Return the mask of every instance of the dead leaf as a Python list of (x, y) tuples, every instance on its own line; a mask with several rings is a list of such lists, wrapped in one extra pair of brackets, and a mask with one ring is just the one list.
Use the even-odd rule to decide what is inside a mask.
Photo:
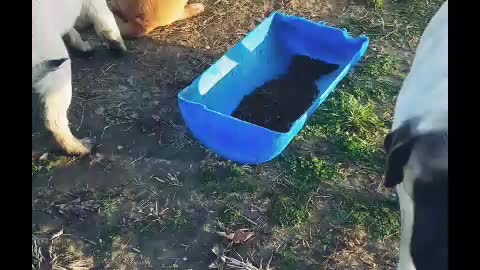
[(232, 239), (233, 243), (237, 244), (241, 243), (243, 244), (252, 239), (255, 235), (255, 233), (242, 230), (236, 230), (234, 234)]
[(229, 234), (227, 234), (224, 232), (217, 232), (218, 235), (222, 236), (236, 244), (244, 244), (250, 240), (252, 240), (254, 238), (255, 234), (254, 232), (250, 232), (244, 229), (239, 229), (234, 232)]

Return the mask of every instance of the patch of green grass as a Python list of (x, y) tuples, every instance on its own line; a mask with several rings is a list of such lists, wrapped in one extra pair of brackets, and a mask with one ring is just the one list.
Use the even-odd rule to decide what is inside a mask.
[(367, 0), (367, 4), (381, 8), (374, 11), (369, 10), (364, 15), (356, 14), (346, 18), (341, 26), (346, 28), (354, 35), (366, 34), (373, 42), (380, 40), (388, 41), (390, 46), (395, 47), (402, 47), (411, 49), (415, 48), (424, 29), (434, 14), (445, 0), (410, 0), (405, 3), (398, 3), (392, 4), (386, 7), (383, 0)]
[(195, 228), (195, 226), (192, 215), (186, 211), (182, 209), (175, 209), (172, 216), (168, 218), (166, 224), (169, 229), (173, 231), (193, 231)]
[(118, 200), (116, 198), (108, 197), (104, 197), (106, 198), (101, 198), (101, 206), (99, 210), (100, 214), (109, 219), (117, 212), (118, 212), (119, 204)]
[(382, 172), (383, 160), (383, 151), (382, 146), (383, 138), (387, 132), (384, 121), (376, 114), (374, 103), (370, 101), (363, 103), (349, 93), (343, 92), (337, 92), (324, 106), (322, 110), (313, 116), (311, 121), (302, 133), (301, 138), (305, 140), (313, 139), (311, 137), (323, 137), (328, 142), (336, 146), (337, 152), (335, 158), (340, 159), (345, 159), (356, 162), (363, 162), (369, 167), (373, 166)]
[(48, 165), (43, 164), (40, 162), (38, 162), (32, 161), (32, 177), (42, 174), (44, 174), (48, 173), (50, 169), (48, 166)]
[(290, 197), (281, 194), (277, 194), (272, 197), (272, 218), (275, 223), (283, 227), (300, 225), (307, 220), (309, 216), (308, 205), (303, 201), (296, 201)]
[(383, 8), (384, 6), (384, 1), (382, 0), (367, 0), (367, 3), (377, 8)]
[[(337, 92), (348, 93), (347, 98), (347, 110), (350, 106), (354, 106), (349, 110), (358, 111), (359, 104), (365, 104), (370, 107), (369, 113), (374, 113), (381, 117), (386, 110), (392, 112), (395, 99), (400, 89), (402, 80), (405, 78), (405, 71), (402, 71), (402, 67), (407, 63), (405, 61), (393, 56), (388, 55), (376, 54), (373, 52), (368, 52), (365, 59), (364, 63), (360, 66), (348, 77), (344, 81)], [(332, 97), (343, 98), (343, 96), (334, 93)], [(354, 96), (354, 101), (349, 95)], [(349, 102), (352, 103), (353, 100), (354, 104), (348, 104)]]
[(201, 172), (201, 182), (202, 186), (201, 188), (202, 192), (209, 194), (216, 193), (217, 196), (224, 197), (231, 193), (251, 193), (257, 191), (257, 184), (248, 174), (246, 169), (231, 162), (224, 162), (226, 163), (215, 166), (205, 166)]
[[(405, 9), (400, 9), (398, 12), (398, 16), (402, 19), (404, 23), (408, 23), (411, 27), (412, 35), (420, 37), (428, 23), (441, 6), (446, 0), (409, 0), (407, 5)], [(406, 28), (405, 31), (409, 31)]]
[(75, 161), (75, 159), (71, 157), (57, 157), (51, 160), (42, 161), (38, 160), (36, 161), (32, 160), (32, 177), (43, 174), (50, 174), (53, 169), (67, 167), (73, 162)]
[(231, 177), (235, 178), (242, 177), (246, 176), (247, 174), (247, 173), (244, 167), (236, 165), (237, 164), (231, 163), (230, 163), (228, 167), (229, 168)]
[(227, 204), (227, 205), (223, 211), (222, 211), (218, 217), (218, 221), (220, 221), (224, 226), (228, 226), (228, 227), (241, 225), (245, 223), (245, 220), (241, 214), (240, 210), (235, 207), (235, 205), (231, 204)]
[(336, 167), (325, 160), (314, 157), (309, 158), (299, 157), (295, 158), (287, 158), (285, 161), (285, 165), (288, 172), (290, 181), (288, 185), (295, 195), (299, 195), (299, 199), (310, 192), (314, 191), (322, 180), (333, 180), (336, 175)]
[(378, 79), (384, 77), (395, 77), (404, 78), (404, 74), (400, 72), (401, 64), (401, 60), (397, 58), (390, 55), (378, 54), (373, 55), (368, 55), (368, 63), (362, 68), (358, 71), (358, 76), (363, 76), (367, 78)]
[(280, 253), (280, 270), (294, 270), (301, 269), (298, 264), (298, 256), (290, 250), (286, 250)]
[(112, 245), (115, 239), (121, 237), (121, 230), (120, 226), (116, 225), (104, 225), (100, 227), (99, 234), (97, 240), (97, 244), (94, 246), (92, 251), (94, 256), (97, 258), (106, 259), (110, 258), (112, 249)]
[(350, 227), (356, 227), (358, 226), (365, 229), (370, 237), (375, 240), (380, 240), (390, 236), (398, 237), (400, 228), (400, 215), (398, 209), (390, 202), (368, 201), (357, 198), (351, 198), (345, 195), (342, 203), (337, 212), (337, 218), (344, 224)]
[(357, 163), (363, 163), (363, 166), (372, 167), (379, 172), (383, 172), (383, 140), (388, 131), (390, 124), (390, 119), (385, 119), (384, 115), (390, 115), (393, 109), (394, 101), (400, 87), (400, 83), (396, 84), (390, 80), (401, 81), (404, 75), (401, 70), (402, 61), (392, 56), (380, 55), (370, 55), (364, 63), (343, 84), (325, 103), (322, 107), (311, 119), (306, 127), (301, 133), (297, 140), (316, 140), (320, 139), (335, 146), (333, 156), (338, 160), (348, 160)]
[(277, 187), (271, 192), (272, 210), (272, 218), (275, 223), (281, 225), (282, 227), (299, 225), (306, 221), (310, 216), (309, 211), (308, 201), (312, 193), (316, 191), (322, 181), (330, 181), (334, 179), (336, 175), (336, 168), (325, 160), (319, 159), (315, 157), (309, 158), (298, 157), (294, 158), (288, 158), (283, 162), (288, 175), (287, 179), (282, 188)]
[(200, 188), (202, 192), (208, 194), (212, 194), (221, 192), (221, 187), (216, 174), (215, 167), (211, 167), (209, 166), (207, 167), (202, 169), (200, 179), (201, 184), (201, 188)]

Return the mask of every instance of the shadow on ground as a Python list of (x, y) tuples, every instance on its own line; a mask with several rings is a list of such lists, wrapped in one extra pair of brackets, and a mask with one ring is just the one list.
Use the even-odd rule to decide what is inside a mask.
[(162, 45), (147, 39), (135, 40), (135, 49), (122, 58), (114, 58), (99, 43), (95, 56), (87, 58), (73, 57), (74, 91), (69, 115), (72, 131), (79, 137), (93, 137), (96, 141), (96, 150), (91, 156), (80, 159), (63, 157), (55, 151), (53, 140), (41, 123), (39, 103), (32, 104), (32, 166), (45, 173), (32, 173), (32, 213), (33, 233), (51, 232), (63, 228), (64, 237), (71, 238), (81, 242), (85, 254), (93, 255), (95, 259), (94, 265), (112, 266), (116, 261), (129, 259), (136, 264), (132, 269), (137, 269), (139, 263), (156, 267), (172, 265), (179, 265), (183, 268), (201, 264), (207, 264), (214, 234), (204, 232), (202, 226), (207, 222), (206, 210), (191, 201), (192, 192), (195, 188), (199, 162), (210, 154), (191, 138), (182, 121), (177, 105), (177, 93), (209, 66), (216, 56), (184, 47)]

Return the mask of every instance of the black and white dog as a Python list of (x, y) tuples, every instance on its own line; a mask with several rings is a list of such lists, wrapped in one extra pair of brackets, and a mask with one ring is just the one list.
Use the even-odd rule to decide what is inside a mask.
[(423, 34), (410, 72), (403, 84), (397, 100), (392, 130), (385, 140), (385, 150), (388, 154), (385, 178), (385, 186), (390, 187), (395, 186), (399, 198), (401, 213), (401, 232), (399, 270), (420, 270), (433, 269), (437, 270), (448, 269), (448, 1), (446, 1), (431, 20)]

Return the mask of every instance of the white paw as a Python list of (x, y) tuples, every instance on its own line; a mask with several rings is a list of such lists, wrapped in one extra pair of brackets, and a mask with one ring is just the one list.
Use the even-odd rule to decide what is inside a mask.
[(95, 142), (95, 140), (91, 138), (87, 137), (80, 140), (80, 142), (87, 148), (89, 152), (91, 151)]
[(89, 154), (93, 148), (94, 140), (89, 138), (83, 138), (85, 139), (78, 140), (73, 143), (72, 144), (65, 147), (65, 151), (69, 154), (74, 155), (79, 155), (81, 156)]
[(77, 45), (78, 49), (83, 52), (89, 52), (93, 51), (93, 47), (91, 46), (89, 42), (85, 41), (83, 41)]
[(190, 4), (188, 5), (189, 11), (190, 11), (192, 15), (197, 15), (203, 12), (204, 12), (205, 8), (203, 4), (199, 3), (193, 3), (195, 4)]

